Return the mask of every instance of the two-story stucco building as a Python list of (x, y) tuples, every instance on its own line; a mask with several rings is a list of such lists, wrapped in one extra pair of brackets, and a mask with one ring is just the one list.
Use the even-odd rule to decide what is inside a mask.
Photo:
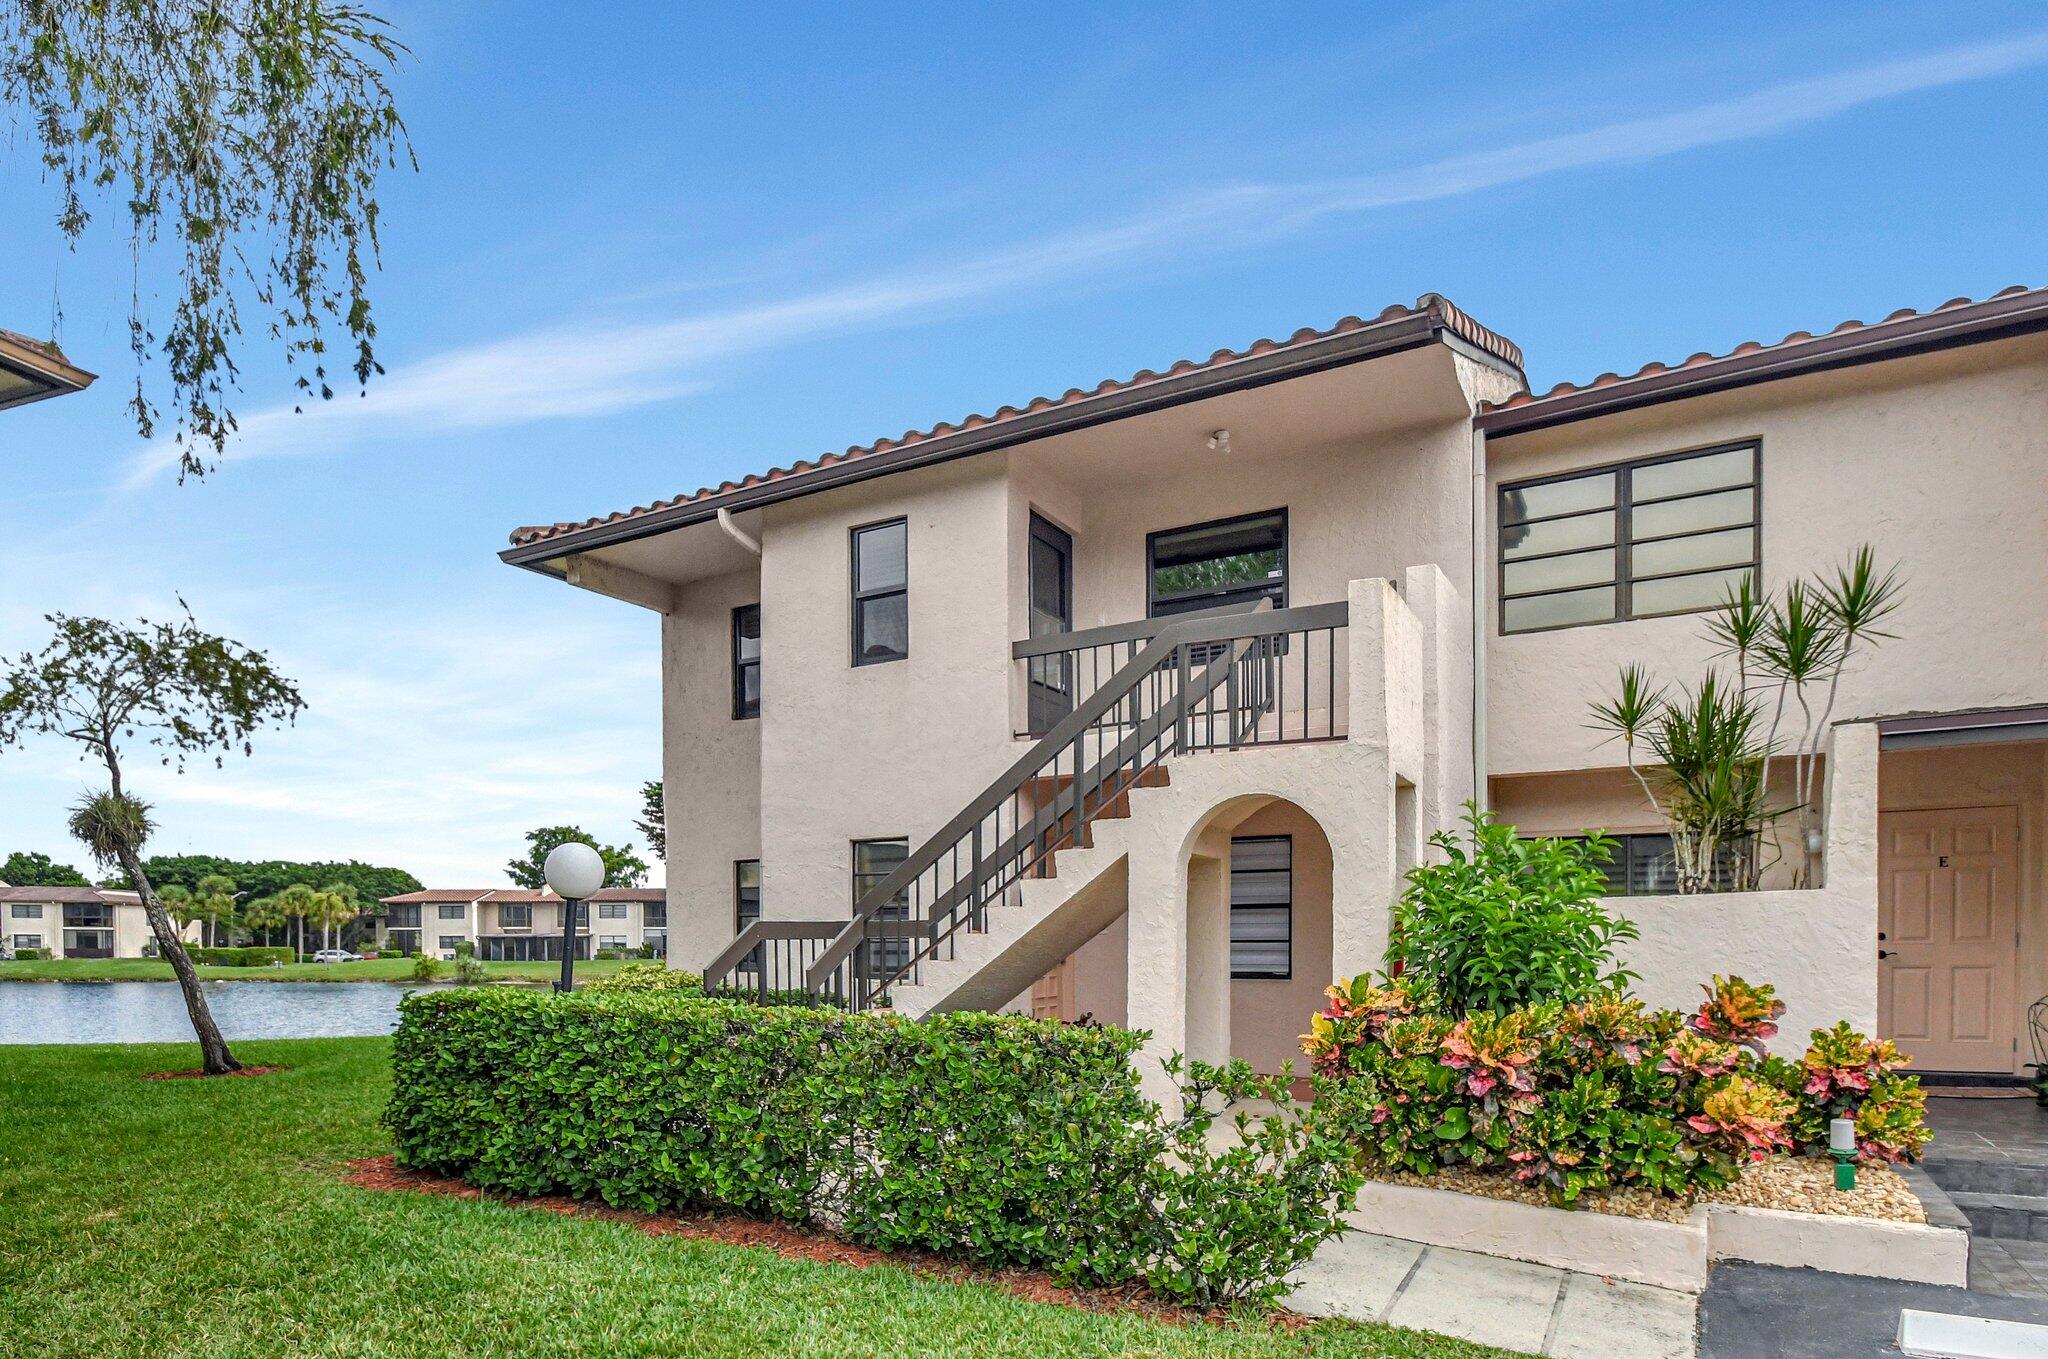
[[(457, 888), (424, 890), (380, 899), (376, 935), (378, 948), (453, 960), (466, 944), (476, 958), (497, 961), (560, 960), (561, 952), (562, 900), (551, 892), (528, 889)], [(587, 904), (576, 925), (576, 956), (587, 960), (600, 951), (626, 953), (648, 950), (657, 958), (667, 954), (666, 893), (663, 888), (602, 888)]]
[[(504, 559), (660, 615), (671, 925), (676, 965), (906, 1010), (1017, 1005), (1151, 1029), (1153, 1048), (1281, 1064), (1328, 981), (1378, 966), (1401, 876), (1473, 798), (1530, 832), (1625, 835), (1614, 904), (1642, 929), (1629, 958), (1649, 999), (1683, 1004), (1713, 971), (1775, 982), (1792, 1007), (1787, 1030), (1839, 1017), (1886, 1032), (1933, 1069), (2014, 1071), (2027, 1002), (2048, 990), (2048, 826), (2048, 292), (2015, 291), (1530, 394), (1519, 348), (1440, 297), (911, 433), (601, 518), (518, 530)], [(1827, 722), (1813, 882), (1773, 874), (1758, 891), (1672, 896), (1663, 829), (1585, 713), (1631, 661), (1686, 682), (1713, 659), (1702, 615), (1747, 571), (1768, 587), (1833, 567), (1866, 542), (1908, 579), (1888, 640), (1851, 669)]]

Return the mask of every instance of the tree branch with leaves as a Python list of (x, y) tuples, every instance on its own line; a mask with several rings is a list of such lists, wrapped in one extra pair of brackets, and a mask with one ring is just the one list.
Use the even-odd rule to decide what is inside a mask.
[(35, 735), (51, 735), (72, 741), (107, 770), (108, 789), (86, 796), (73, 810), (69, 828), (101, 865), (120, 867), (139, 894), (159, 950), (174, 970), (202, 1050), (205, 1072), (219, 1075), (238, 1068), (214, 1022), (177, 927), (144, 869), (141, 852), (153, 829), (149, 805), (128, 791), (126, 761), (136, 745), (153, 751), (161, 765), (180, 773), (192, 759), (210, 759), (218, 768), (230, 753), (250, 754), (254, 732), (273, 723), (292, 723), (305, 706), (295, 686), (276, 671), (264, 654), (200, 629), (188, 610), (177, 622), (124, 624), (91, 617), (48, 614), (54, 636), (40, 651), (23, 654), (0, 675), (0, 750)]
[(368, 280), (379, 259), (379, 173), (415, 161), (388, 83), (405, 50), (382, 19), (358, 6), (326, 0), (0, 0), (0, 93), (41, 146), (43, 164), (57, 186), (56, 224), (74, 242), (93, 224), (95, 198), (120, 205), (139, 281), (144, 252), (168, 233), (179, 253), (180, 294), (160, 334), (138, 282), (130, 303), (130, 343), (139, 369), (130, 406), (141, 435), (153, 438), (161, 413), (144, 380), (153, 353), (167, 369), (181, 478), (208, 472), (238, 425), (232, 409), (245, 307), (262, 310), (267, 338), (282, 348), (299, 394), (331, 398), (328, 333), (339, 327), (352, 350), (347, 363), (360, 387), (379, 371)]

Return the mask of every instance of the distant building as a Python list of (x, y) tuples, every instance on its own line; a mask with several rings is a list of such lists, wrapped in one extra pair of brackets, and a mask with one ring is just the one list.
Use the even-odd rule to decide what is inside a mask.
[[(450, 961), (466, 942), (478, 958), (496, 961), (560, 961), (563, 901), (551, 892), (541, 890), (464, 888), (424, 890), (381, 899), (376, 937), (380, 951), (418, 952)], [(608, 888), (600, 890), (586, 905), (577, 929), (577, 958), (589, 959), (599, 951), (637, 952), (649, 948), (655, 958), (666, 956), (666, 891), (661, 888)]]
[[(0, 943), (9, 954), (32, 948), (58, 958), (139, 958), (156, 956), (156, 944), (138, 895), (134, 892), (60, 886), (28, 887), (0, 886)], [(188, 942), (198, 942), (201, 924), (195, 921), (181, 928), (181, 936)]]

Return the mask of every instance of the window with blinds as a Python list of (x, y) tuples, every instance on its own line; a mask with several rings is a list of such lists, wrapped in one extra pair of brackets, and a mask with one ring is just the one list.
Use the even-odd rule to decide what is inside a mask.
[(1287, 979), (1291, 974), (1292, 878), (1292, 841), (1290, 836), (1233, 837), (1231, 844), (1230, 901), (1231, 977), (1251, 979)]

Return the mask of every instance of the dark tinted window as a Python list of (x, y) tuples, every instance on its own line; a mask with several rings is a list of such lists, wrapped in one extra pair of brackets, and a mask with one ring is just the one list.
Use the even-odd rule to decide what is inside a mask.
[(907, 521), (899, 520), (853, 530), (852, 560), (853, 660), (857, 666), (905, 659), (908, 655), (907, 580)]
[(1235, 605), (1248, 606), (1269, 597), (1276, 608), (1286, 605), (1286, 512), (1278, 510), (1249, 516), (1154, 533), (1148, 539), (1150, 614), (1157, 616)]
[(734, 609), (732, 623), (733, 714), (735, 720), (759, 717), (761, 693), (761, 612), (758, 603)]

